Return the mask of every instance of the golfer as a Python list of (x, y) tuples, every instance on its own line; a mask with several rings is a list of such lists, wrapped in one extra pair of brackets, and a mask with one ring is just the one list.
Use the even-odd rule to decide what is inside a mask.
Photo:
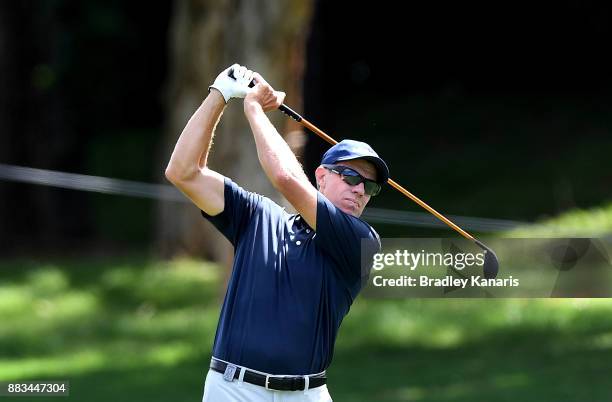
[[(359, 218), (371, 197), (377, 195), (389, 175), (387, 164), (364, 142), (345, 140), (327, 150), (315, 172), (317, 188), (312, 186), (293, 153), (266, 116), (266, 112), (276, 109), (282, 104), (285, 94), (274, 90), (260, 75), (237, 64), (220, 73), (209, 89), (209, 94), (190, 119), (177, 142), (166, 171), (166, 177), (201, 209), (202, 213), (235, 247), (233, 268), (218, 323), (210, 366), (205, 383), (203, 401), (332, 401), (326, 385), (326, 369), (330, 364), (339, 327), (370, 273), (365, 262), (380, 249), (380, 238), (373, 228)], [(261, 166), (274, 187), (292, 204), (298, 214), (290, 214), (272, 200), (244, 189), (230, 179), (210, 169), (207, 162), (216, 126), (230, 98), (244, 98), (243, 107), (254, 137)], [(235, 79), (228, 75), (231, 68)], [(249, 89), (252, 80), (257, 84)]]

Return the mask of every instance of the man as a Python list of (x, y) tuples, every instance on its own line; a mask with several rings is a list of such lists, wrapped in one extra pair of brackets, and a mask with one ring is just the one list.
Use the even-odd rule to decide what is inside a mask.
[[(264, 113), (281, 106), (285, 94), (274, 90), (260, 75), (237, 64), (220, 73), (210, 88), (208, 96), (190, 119), (179, 138), (166, 171), (166, 177), (200, 208), (203, 216), (215, 225), (235, 246), (234, 264), (216, 332), (210, 369), (206, 379), (203, 401), (331, 401), (326, 384), (325, 370), (331, 362), (335, 340), (341, 322), (361, 288), (369, 270), (361, 268), (362, 252), (365, 261), (381, 248), (378, 234), (359, 217), (371, 197), (377, 194), (389, 175), (385, 162), (365, 143), (345, 140), (327, 151), (315, 173), (318, 190), (312, 186), (294, 155)], [(208, 168), (207, 159), (215, 129), (228, 100), (244, 97), (243, 108), (254, 136), (259, 160), (270, 182), (296, 208), (297, 214), (290, 214), (268, 198), (246, 191), (231, 180)], [(228, 77), (231, 68), (235, 79)], [(257, 84), (249, 89), (252, 80)]]

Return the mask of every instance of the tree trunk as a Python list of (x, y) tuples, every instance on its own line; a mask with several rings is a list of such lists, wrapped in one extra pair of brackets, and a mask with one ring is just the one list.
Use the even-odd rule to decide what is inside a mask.
[[(275, 89), (287, 91), (286, 103), (301, 109), (301, 87), (307, 31), (313, 6), (310, 0), (206, 1), (191, 0), (176, 2), (171, 29), (170, 74), (166, 100), (168, 121), (159, 170), (162, 175), (175, 143), (188, 120), (208, 93), (208, 87), (220, 71), (233, 63), (239, 63), (261, 73)], [(240, 101), (234, 100), (227, 107), (217, 130), (209, 161), (211, 168), (231, 178), (244, 188), (267, 196), (281, 203), (285, 203), (271, 186), (259, 164), (255, 144)], [(230, 245), (211, 225), (203, 220), (196, 206), (161, 202), (158, 209), (157, 243), (159, 252), (165, 257), (180, 253), (202, 256), (226, 263), (231, 255)], [(296, 126), (278, 112), (272, 112), (268, 115), (283, 136), (296, 130)], [(292, 134), (290, 144), (300, 146), (299, 134)]]

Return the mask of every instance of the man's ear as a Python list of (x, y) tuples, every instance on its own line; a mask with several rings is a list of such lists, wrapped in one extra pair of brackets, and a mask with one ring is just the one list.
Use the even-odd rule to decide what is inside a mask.
[(325, 182), (325, 179), (326, 169), (321, 166), (319, 166), (315, 171), (315, 175), (317, 187), (317, 189), (321, 189)]

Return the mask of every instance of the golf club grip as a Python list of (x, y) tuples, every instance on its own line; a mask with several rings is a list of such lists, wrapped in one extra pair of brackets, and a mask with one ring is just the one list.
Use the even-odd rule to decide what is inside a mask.
[(302, 117), (301, 115), (300, 115), (292, 109), (284, 104), (281, 104), (278, 109), (285, 114), (293, 119), (298, 122), (301, 122), (303, 118)]
[[(234, 71), (232, 67), (228, 72), (228, 75), (231, 79), (236, 80), (234, 73)], [(249, 87), (251, 88), (255, 86), (255, 81), (253, 80), (251, 80), (250, 84), (249, 82)]]

